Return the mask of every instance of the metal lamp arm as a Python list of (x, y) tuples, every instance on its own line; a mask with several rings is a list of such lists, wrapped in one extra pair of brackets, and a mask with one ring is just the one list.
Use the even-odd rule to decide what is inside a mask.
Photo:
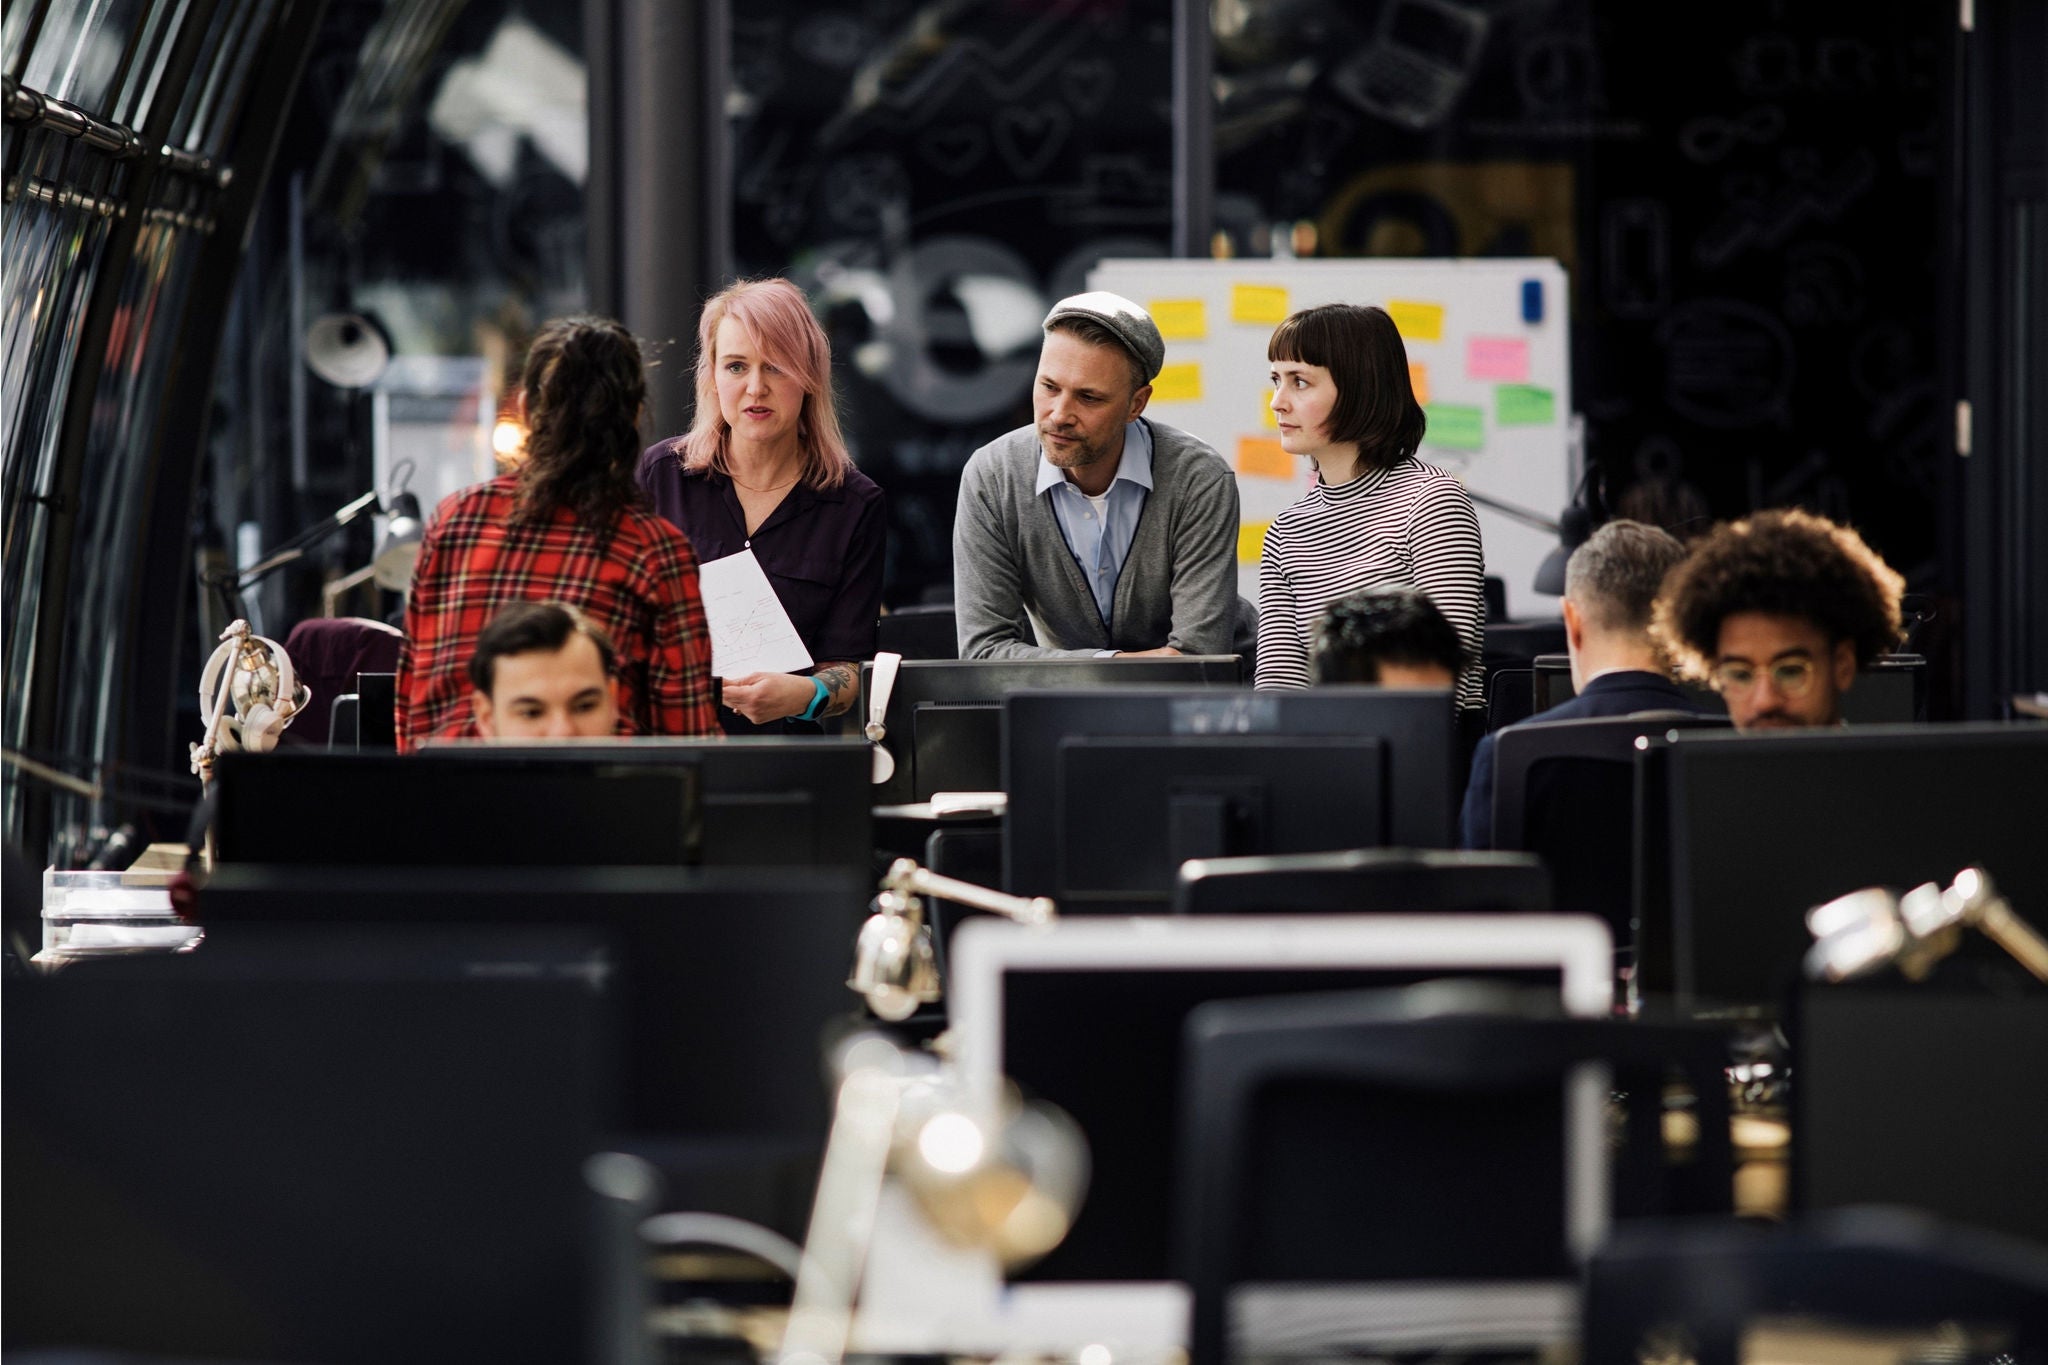
[(1045, 897), (1027, 898), (1000, 892), (971, 883), (934, 873), (908, 858), (900, 858), (893, 864), (883, 880), (883, 888), (909, 901), (918, 896), (938, 897), (1027, 924), (1048, 924), (1057, 917), (1055, 902)]

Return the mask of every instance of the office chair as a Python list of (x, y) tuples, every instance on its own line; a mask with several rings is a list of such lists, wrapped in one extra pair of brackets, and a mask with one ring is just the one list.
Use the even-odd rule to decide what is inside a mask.
[[(1567, 1166), (1606, 1145), (1604, 1124), (1568, 1139), (1557, 1107), (1567, 1079), (1584, 1063), (1605, 1063), (1614, 1088), (1627, 1091), (1625, 1141), (1610, 1175), (1614, 1214), (1728, 1213), (1733, 1198), (1724, 1040), (1711, 1026), (1562, 1017), (1553, 993), (1490, 982), (1448, 981), (1412, 988), (1212, 1002), (1190, 1013), (1183, 1034), (1183, 1107), (1179, 1123), (1178, 1265), (1192, 1292), (1189, 1365), (1222, 1365), (1227, 1358), (1230, 1285), (1240, 1281), (1448, 1282), (1466, 1294), (1455, 1310), (1493, 1318), (1495, 1331), (1526, 1327), (1533, 1339), (1560, 1326), (1537, 1309), (1504, 1296), (1502, 1281), (1570, 1285), (1584, 1239), (1599, 1237), (1598, 1196), (1573, 1191)], [(1699, 1140), (1689, 1163), (1668, 1167), (1663, 1136), (1664, 1086), (1672, 1067), (1683, 1072), (1696, 1098)], [(1403, 1305), (1373, 1328), (1414, 1333), (1427, 1309)]]
[(1548, 912), (1553, 908), (1550, 871), (1532, 854), (1380, 848), (1334, 852), (1188, 860), (1178, 873), (1172, 906), (1174, 914), (1325, 914), (1445, 912)]
[(958, 655), (957, 627), (954, 606), (950, 603), (919, 603), (896, 608), (882, 615), (878, 621), (877, 651), (897, 653), (907, 659), (956, 659)]
[[(1590, 1361), (1642, 1360), (1646, 1342), (1685, 1340), (1695, 1365), (1734, 1365), (1743, 1358), (1744, 1337), (1760, 1318), (1795, 1318), (1808, 1332), (1832, 1327), (1940, 1332), (1942, 1349), (1916, 1358), (2025, 1362), (2048, 1361), (2048, 1248), (1898, 1208), (1869, 1207), (1802, 1217), (1789, 1226), (1766, 1228), (1732, 1221), (1684, 1222), (1647, 1221), (1617, 1229), (1589, 1261), (1582, 1309), (1581, 1358)], [(1967, 1347), (1953, 1338), (1962, 1331), (1987, 1333), (1991, 1339)]]
[(1680, 728), (1728, 728), (1728, 719), (1675, 711), (1652, 711), (1629, 716), (1543, 722), (1504, 730), (1496, 736), (1493, 829), (1496, 848), (1525, 850), (1539, 855), (1552, 872), (1556, 905), (1567, 911), (1597, 914), (1607, 922), (1617, 945), (1632, 945), (1633, 892), (1631, 882), (1636, 740)]
[(1534, 703), (1535, 669), (1520, 667), (1498, 667), (1489, 672), (1486, 685), (1487, 711), (1486, 730), (1491, 733), (1529, 718), (1537, 710)]

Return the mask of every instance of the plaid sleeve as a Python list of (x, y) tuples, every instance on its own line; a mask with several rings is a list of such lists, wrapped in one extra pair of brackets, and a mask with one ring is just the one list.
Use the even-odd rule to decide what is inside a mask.
[(395, 683), (396, 703), (396, 750), (401, 753), (411, 752), (420, 740), (433, 732), (427, 684), (421, 672), (421, 659), (429, 657), (440, 632), (435, 602), (437, 585), (436, 553), (441, 526), (438, 521), (425, 535), (406, 602), (404, 629)]
[(659, 584), (658, 609), (648, 673), (649, 707), (657, 733), (686, 736), (722, 734), (711, 693), (710, 644), (698, 580), (697, 559), (684, 536), (673, 532), (656, 540), (649, 566)]

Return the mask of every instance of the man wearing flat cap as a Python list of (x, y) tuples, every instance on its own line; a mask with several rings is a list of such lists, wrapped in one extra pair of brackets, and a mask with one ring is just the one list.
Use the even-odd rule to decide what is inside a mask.
[(1186, 432), (1142, 417), (1165, 352), (1159, 329), (1142, 307), (1117, 295), (1099, 290), (1062, 299), (1049, 313), (1033, 393), (1035, 425), (1010, 432), (976, 451), (962, 473), (953, 539), (959, 654), (964, 659), (1251, 653), (1255, 629), (1234, 588), (1239, 499), (1232, 472), (1214, 449)]

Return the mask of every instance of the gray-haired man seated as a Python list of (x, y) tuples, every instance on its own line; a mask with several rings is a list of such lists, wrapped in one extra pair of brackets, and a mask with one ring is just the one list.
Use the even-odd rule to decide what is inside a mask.
[(1235, 653), (1250, 657), (1255, 630), (1234, 586), (1239, 500), (1233, 473), (1213, 448), (1185, 432), (1142, 417), (1165, 353), (1160, 331), (1143, 308), (1116, 294), (1099, 291), (1065, 298), (1049, 312), (1033, 396), (1035, 424), (1009, 433), (974, 452), (962, 474), (954, 532), (955, 598), (960, 658), (969, 659)]

